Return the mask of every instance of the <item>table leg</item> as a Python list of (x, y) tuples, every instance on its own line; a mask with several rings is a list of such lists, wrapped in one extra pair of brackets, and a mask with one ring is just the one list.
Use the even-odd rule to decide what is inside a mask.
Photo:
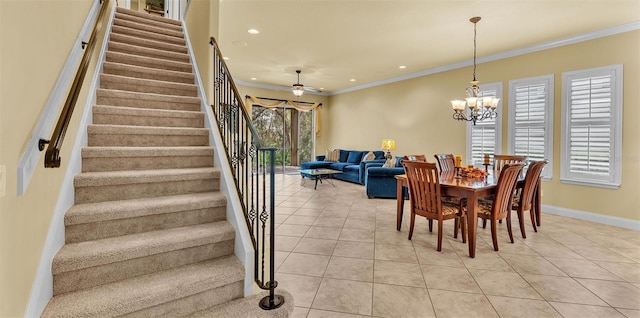
[(532, 208), (536, 209), (535, 210), (536, 224), (537, 226), (541, 226), (541, 195), (542, 191), (541, 186), (541, 178), (540, 178), (537, 185), (536, 190), (534, 194), (534, 203)]
[(471, 258), (475, 258), (476, 242), (477, 218), (477, 209), (478, 195), (474, 192), (470, 192), (467, 197), (467, 232), (468, 238), (467, 242), (469, 247), (469, 255)]
[(318, 180), (319, 180), (318, 176), (315, 177), (315, 181), (314, 190), (318, 189), (317, 188)]
[(404, 205), (403, 188), (403, 184), (402, 180), (397, 179), (397, 184), (397, 231), (400, 231), (402, 222)]

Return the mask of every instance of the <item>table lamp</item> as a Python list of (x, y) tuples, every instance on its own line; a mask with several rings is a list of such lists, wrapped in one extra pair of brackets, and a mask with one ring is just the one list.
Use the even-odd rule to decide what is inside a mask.
[(385, 158), (388, 159), (392, 158), (392, 156), (390, 152), (390, 150), (394, 150), (396, 149), (395, 140), (391, 139), (383, 139), (382, 142), (381, 149), (386, 151), (386, 153)]

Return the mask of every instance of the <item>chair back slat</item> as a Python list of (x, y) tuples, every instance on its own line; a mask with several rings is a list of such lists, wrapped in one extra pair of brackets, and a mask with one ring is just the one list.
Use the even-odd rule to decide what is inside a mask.
[(455, 167), (455, 162), (454, 155), (452, 154), (435, 154), (434, 156), (437, 162), (439, 168), (441, 172), (453, 171)]
[(521, 194), (519, 203), (523, 208), (523, 210), (530, 210), (533, 200), (533, 196), (537, 187), (539, 182), (539, 178), (544, 167), (548, 162), (546, 159), (541, 161), (535, 161), (530, 163), (525, 178), (524, 186)]
[(497, 172), (501, 171), (506, 164), (518, 163), (522, 163), (525, 162), (526, 158), (525, 156), (505, 155), (494, 155), (494, 170)]
[(524, 165), (521, 163), (509, 163), (504, 165), (500, 172), (495, 193), (493, 207), (493, 217), (497, 219), (502, 219), (506, 213), (510, 213), (512, 198), (519, 175)]

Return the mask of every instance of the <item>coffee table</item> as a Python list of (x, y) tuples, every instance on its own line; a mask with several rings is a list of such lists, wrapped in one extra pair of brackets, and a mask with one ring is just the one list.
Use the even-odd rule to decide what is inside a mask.
[(315, 180), (314, 191), (317, 187), (318, 181), (322, 184), (322, 180), (326, 180), (335, 187), (335, 185), (332, 180), (334, 175), (342, 172), (338, 170), (328, 169), (304, 169), (299, 171), (302, 177), (301, 185), (305, 183), (306, 179)]

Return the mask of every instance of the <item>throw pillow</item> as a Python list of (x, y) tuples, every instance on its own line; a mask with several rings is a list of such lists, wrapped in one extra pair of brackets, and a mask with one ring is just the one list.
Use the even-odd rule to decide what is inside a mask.
[(339, 151), (338, 149), (331, 150), (327, 149), (326, 152), (325, 157), (325, 161), (329, 161), (336, 162), (338, 161), (340, 152)]
[(362, 161), (365, 161), (374, 160), (376, 156), (375, 155), (372, 151), (370, 151), (365, 155), (363, 156)]
[(383, 166), (384, 167), (395, 167), (396, 165), (396, 159), (394, 158), (389, 158), (391, 159), (387, 159), (387, 160)]

